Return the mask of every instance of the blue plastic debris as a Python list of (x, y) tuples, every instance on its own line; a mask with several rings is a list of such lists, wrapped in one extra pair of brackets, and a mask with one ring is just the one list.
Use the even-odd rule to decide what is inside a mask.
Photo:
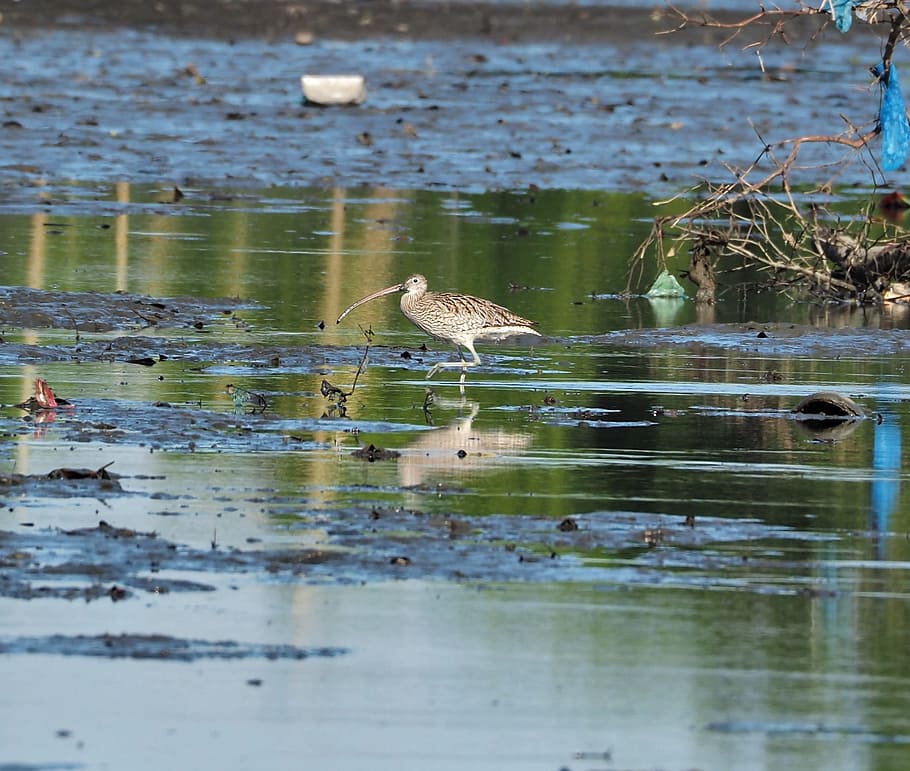
[(903, 166), (910, 152), (910, 126), (908, 122), (906, 108), (900, 87), (896, 67), (892, 64), (885, 76), (883, 64), (879, 63), (872, 70), (879, 80), (882, 91), (882, 97), (879, 121), (882, 137), (882, 168), (886, 171), (893, 171)]
[(831, 0), (832, 8), (832, 13), (837, 27), (840, 32), (844, 33), (848, 32), (852, 24), (854, 0)]

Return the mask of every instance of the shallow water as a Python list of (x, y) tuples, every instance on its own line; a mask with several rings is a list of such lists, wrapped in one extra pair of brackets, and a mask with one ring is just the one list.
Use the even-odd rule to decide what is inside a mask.
[[(172, 758), (175, 765), (298, 767), (301, 754), (330, 767), (489, 768), (903, 768), (908, 742), (905, 648), (910, 558), (902, 435), (908, 420), (907, 321), (901, 314), (836, 313), (761, 295), (722, 298), (706, 324), (691, 303), (616, 297), (626, 286), (625, 259), (646, 229), (650, 201), (639, 195), (549, 191), (478, 195), (381, 190), (268, 190), (158, 204), (166, 189), (98, 186), (90, 203), (78, 186), (60, 212), (0, 216), (7, 284), (45, 290), (7, 303), (0, 363), (1, 473), (27, 475), (4, 487), (0, 630), (4, 691), (0, 762), (50, 768), (145, 767), (139, 758)], [(369, 303), (336, 327), (333, 319), (352, 301), (419, 269), (435, 287), (479, 293), (540, 321), (547, 338), (533, 346), (479, 346), (484, 365), (469, 374), (463, 396), (452, 373), (424, 381), (429, 364), (451, 353), (405, 321), (392, 297)], [(789, 410), (817, 389), (849, 394), (873, 415), (832, 433), (812, 433)], [(34, 377), (44, 378), (75, 407), (30, 415), (12, 406), (31, 395)], [(117, 483), (45, 481), (39, 477), (56, 468), (98, 469), (109, 464)], [(367, 342), (358, 325), (374, 331), (368, 361), (341, 417), (321, 381), (349, 390)], [(237, 408), (224, 390), (229, 382), (265, 397), (267, 409)], [(161, 656), (189, 649), (191, 661), (147, 661), (145, 635), (163, 635)], [(268, 656), (258, 644), (337, 652), (298, 659)], [(398, 458), (368, 462), (351, 453), (370, 444), (398, 451)], [(127, 635), (123, 657), (99, 659), (107, 635)], [(246, 645), (239, 660), (221, 661), (212, 643)]]
[[(3, 670), (9, 690), (17, 693), (18, 732), (2, 729), (6, 754), (49, 764), (65, 759), (79, 767), (143, 765), (141, 758), (172, 758), (193, 765), (299, 767), (303, 755), (311, 765), (348, 769), (365, 767), (440, 768), (900, 768), (907, 753), (905, 671), (880, 648), (899, 639), (868, 640), (880, 630), (874, 601), (855, 598), (772, 597), (749, 593), (701, 592), (565, 584), (470, 587), (411, 582), (353, 587), (242, 585), (237, 591), (223, 590), (219, 602), (178, 603), (154, 597), (141, 604), (58, 604), (56, 621), (44, 630), (77, 627), (84, 630), (180, 628), (187, 635), (350, 647), (349, 654), (293, 662), (252, 660), (184, 663), (21, 656)], [(31, 617), (14, 616), (19, 628), (34, 628)], [(854, 621), (873, 624), (858, 635)]]
[[(907, 768), (908, 510), (902, 436), (908, 421), (908, 316), (904, 311), (822, 308), (734, 286), (707, 312), (686, 301), (649, 301), (639, 296), (659, 269), (650, 263), (630, 281), (626, 263), (658, 214), (682, 213), (691, 201), (652, 206), (703, 179), (725, 181), (771, 141), (870, 121), (879, 107), (866, 70), (880, 51), (865, 29), (764, 51), (765, 73), (753, 55), (699, 34), (655, 38), (658, 22), (595, 46), (498, 38), (290, 42), (293, 38), (220, 40), (83, 24), (76, 14), (54, 20), (56, 29), (0, 27), (0, 51), (12, 65), (1, 79), (0, 349), (0, 769), (206, 768), (623, 769)], [(425, 382), (428, 366), (452, 353), (408, 324), (390, 296), (333, 323), (349, 302), (419, 270), (434, 288), (474, 292), (539, 321), (546, 338), (533, 346), (486, 346), (462, 396), (451, 372)], [(369, 101), (361, 109), (323, 110), (300, 105), (299, 75), (341, 67), (368, 73)], [(790, 409), (818, 389), (849, 394), (871, 417), (815, 432)], [(867, 209), (868, 156), (856, 154), (827, 202), (846, 220)], [(35, 378), (45, 378), (74, 408), (30, 413), (14, 406), (32, 395)], [(373, 331), (367, 365), (342, 411), (322, 393), (323, 381), (349, 392), (368, 341), (360, 327)], [(53, 469), (103, 469), (114, 479), (47, 479)], [(372, 444), (400, 455), (371, 462), (353, 453)], [(263, 397), (235, 408), (228, 383)]]

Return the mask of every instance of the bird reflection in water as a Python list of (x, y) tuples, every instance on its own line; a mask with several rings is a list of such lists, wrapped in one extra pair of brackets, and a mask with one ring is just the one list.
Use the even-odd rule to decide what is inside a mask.
[(450, 423), (435, 430), (423, 432), (407, 446), (407, 450), (397, 459), (399, 482), (403, 487), (420, 487), (431, 479), (435, 481), (441, 474), (466, 474), (477, 473), (501, 466), (499, 459), (524, 455), (531, 445), (532, 435), (526, 432), (496, 428), (474, 428), (473, 423), (480, 410), (479, 403), (472, 400), (443, 398), (428, 388), (424, 411), (431, 426), (439, 420), (438, 410), (456, 409), (457, 413)]

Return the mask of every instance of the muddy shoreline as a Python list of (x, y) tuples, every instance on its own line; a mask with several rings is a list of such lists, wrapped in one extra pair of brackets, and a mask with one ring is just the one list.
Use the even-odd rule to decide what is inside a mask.
[[(504, 44), (547, 40), (578, 43), (621, 42), (650, 30), (671, 29), (678, 25), (671, 13), (658, 2), (653, 7), (583, 6), (566, 3), (404, 2), (384, 0), (363, 3), (313, 2), (300, 3), (283, 0), (208, 0), (192, 3), (181, 0), (154, 2), (95, 0), (32, 0), (27, 3), (0, 3), (6, 30), (65, 29), (99, 30), (119, 27), (154, 30), (168, 35), (209, 37), (228, 41), (245, 38), (292, 39), (300, 32), (311, 33), (316, 39), (359, 40), (382, 38), (405, 40), (483, 39)], [(738, 13), (721, 10), (715, 16), (725, 20), (737, 19)], [(727, 34), (707, 33), (719, 43)], [(702, 29), (699, 40), (706, 40)]]

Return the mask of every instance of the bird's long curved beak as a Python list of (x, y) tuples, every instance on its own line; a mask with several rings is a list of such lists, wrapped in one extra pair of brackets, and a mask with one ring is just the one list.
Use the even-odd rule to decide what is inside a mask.
[(359, 306), (379, 297), (401, 291), (401, 284), (397, 284), (373, 293), (355, 302), (346, 308), (340, 315), (336, 321), (336, 324), (340, 323), (349, 313)]

